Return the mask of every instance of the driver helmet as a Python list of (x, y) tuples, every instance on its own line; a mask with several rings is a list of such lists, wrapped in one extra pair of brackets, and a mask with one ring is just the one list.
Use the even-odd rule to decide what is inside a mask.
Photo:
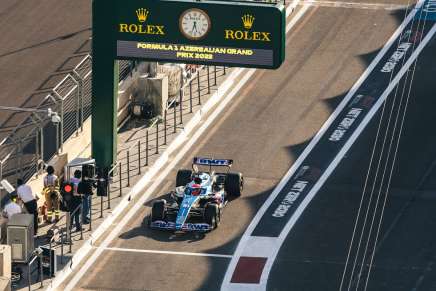
[(192, 179), (195, 185), (196, 184), (201, 185), (202, 183), (202, 179), (200, 175), (201, 174), (196, 173), (193, 175), (193, 179)]
[(201, 186), (198, 184), (194, 184), (191, 189), (191, 195), (196, 196), (200, 195), (201, 191)]

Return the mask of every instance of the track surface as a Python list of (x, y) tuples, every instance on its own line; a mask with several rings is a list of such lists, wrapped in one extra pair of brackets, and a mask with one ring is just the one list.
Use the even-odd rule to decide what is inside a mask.
[[(278, 256), (269, 279), (268, 290), (360, 290), (364, 290), (378, 223), (381, 213), (389, 172), (392, 164), (388, 163), (385, 182), (380, 183), (386, 158), (387, 149), (393, 133), (393, 121), (389, 121), (389, 114), (392, 107), (393, 119), (399, 108), (399, 101), (403, 87), (407, 88), (411, 84), (403, 78), (396, 95), (394, 91), (388, 98), (383, 118), (379, 112), (302, 216), (288, 237)], [(436, 87), (431, 80), (436, 68), (435, 55), (436, 40), (434, 36), (421, 55), (417, 64), (407, 113), (385, 209), (373, 263), (366, 290), (435, 290), (436, 284), (434, 267), (436, 235), (429, 230), (433, 229), (435, 216), (432, 204), (434, 199), (436, 167), (435, 161), (436, 153), (434, 146), (436, 135), (430, 131), (428, 126), (436, 121), (432, 111), (433, 93)], [(362, 210), (357, 227), (355, 242), (351, 250), (350, 260), (347, 266), (342, 289), (340, 289), (342, 276), (353, 230), (374, 145), (375, 153), (366, 194), (363, 199)], [(368, 221), (363, 233), (360, 251), (357, 254), (357, 246), (363, 227), (363, 218), (369, 206)], [(381, 121), (380, 140), (375, 144), (377, 127)], [(378, 191), (382, 193), (378, 208), (374, 212)], [(370, 235), (368, 229), (375, 214), (375, 225)], [(381, 158), (380, 172), (375, 177), (375, 170)], [(381, 156), (382, 141), (386, 138), (384, 153)], [(372, 201), (369, 193), (376, 180)], [(362, 254), (367, 244), (366, 258), (363, 262)], [(355, 269), (353, 277), (351, 271), (355, 263)], [(398, 139), (398, 131), (393, 140)], [(390, 157), (394, 154), (395, 145)]]
[[(235, 160), (234, 170), (244, 172), (246, 184), (243, 197), (231, 202), (226, 209), (220, 227), (205, 236), (184, 235), (176, 237), (170, 233), (149, 230), (144, 224), (150, 209), (150, 202), (134, 218), (110, 247), (140, 250), (204, 253), (212, 255), (208, 257), (168, 253), (128, 252), (117, 250), (106, 250), (90, 271), (79, 282), (77, 288), (107, 290), (215, 290), (219, 288), (229, 261), (228, 255), (232, 255), (242, 234), (257, 210), (336, 106), (401, 22), (404, 12), (379, 9), (339, 8), (313, 6), (288, 36), (286, 63), (277, 71), (257, 71), (250, 82), (240, 93), (214, 126), (171, 173), (153, 198), (160, 197), (174, 186), (176, 169), (189, 167), (193, 156), (198, 155), (231, 158)], [(427, 131), (435, 118), (431, 111), (431, 92), (436, 89), (429, 77), (435, 74), (434, 63), (427, 62), (419, 63), (410, 109), (399, 154), (398, 169), (395, 174), (382, 231), (383, 236), (371, 276), (369, 290), (411, 290), (415, 285), (424, 290), (433, 290), (435, 282), (432, 266), (435, 258), (434, 244), (436, 239), (431, 230), (436, 222), (429, 200), (433, 198), (431, 192), (421, 191), (411, 199), (416, 190), (434, 190), (434, 174), (432, 162), (436, 157), (436, 150), (431, 146), (436, 138)], [(365, 132), (302, 216), (287, 239), (272, 270), (268, 290), (338, 290), (363, 184), (374, 139), (375, 122)], [(433, 58), (430, 45), (425, 51), (426, 59)], [(391, 226), (390, 232), (386, 234), (386, 229)], [(421, 179), (428, 172), (426, 180)]]

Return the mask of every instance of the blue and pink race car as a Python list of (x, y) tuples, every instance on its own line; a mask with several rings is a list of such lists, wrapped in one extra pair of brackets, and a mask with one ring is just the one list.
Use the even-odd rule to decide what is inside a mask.
[[(206, 232), (214, 229), (219, 226), (222, 211), (229, 199), (239, 197), (243, 189), (243, 177), (241, 173), (235, 172), (230, 172), (230, 168), (233, 164), (233, 160), (227, 159), (216, 159), (195, 157), (192, 166), (192, 170), (184, 169), (178, 171), (176, 181), (176, 186), (175, 190), (170, 192), (170, 202), (163, 199), (154, 201), (149, 221), (149, 226), (155, 229), (159, 229), (179, 231), (189, 231)], [(216, 167), (227, 167), (226, 172), (216, 172), (212, 170)], [(208, 166), (208, 171), (199, 171), (198, 166)]]

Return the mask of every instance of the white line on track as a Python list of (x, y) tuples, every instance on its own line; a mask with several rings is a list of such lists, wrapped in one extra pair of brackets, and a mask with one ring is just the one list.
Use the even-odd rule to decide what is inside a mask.
[[(366, 70), (354, 85), (342, 101), (321, 128), (289, 170), (256, 214), (241, 239), (226, 272), (221, 288), (221, 290), (266, 290), (267, 281), (273, 264), (280, 248), (292, 228), (303, 212), (330, 174), (338, 164), (383, 102), (387, 97), (390, 92), (399, 81), (404, 73), (412, 63), (429, 40), (430, 32), (403, 67), (365, 118), (320, 178), (289, 220), (283, 229), (278, 238), (269, 238), (251, 236), (251, 234), (268, 208), (318, 142), (358, 89), (389, 49), (408, 23), (412, 20), (419, 8), (424, 2), (424, 0), (419, 0), (416, 7), (401, 24)], [(259, 284), (246, 284), (230, 283), (232, 277), (240, 256), (262, 256), (268, 258), (262, 273)], [(432, 31), (436, 28), (435, 24)]]
[(193, 256), (204, 257), (225, 258), (232, 258), (232, 255), (219, 254), (209, 253), (204, 253), (186, 252), (170, 251), (156, 250), (134, 249), (126, 248), (110, 247), (106, 247), (102, 249), (105, 251), (127, 252), (140, 253), (153, 254), (174, 255)]
[(300, 2), (300, 5), (306, 5), (326, 7), (341, 8), (361, 9), (380, 10), (396, 10), (407, 9), (407, 5), (396, 4), (378, 3), (372, 3), (350, 2), (332, 1), (320, 0), (304, 0)]

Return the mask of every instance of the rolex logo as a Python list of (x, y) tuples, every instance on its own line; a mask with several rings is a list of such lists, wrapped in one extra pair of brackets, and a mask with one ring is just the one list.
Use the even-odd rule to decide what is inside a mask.
[(145, 22), (149, 14), (149, 11), (148, 10), (143, 8), (140, 8), (136, 10), (137, 17), (139, 22), (143, 23), (144, 22)]
[(244, 28), (247, 29), (251, 29), (252, 26), (255, 19), (254, 16), (247, 14), (241, 17), (243, 24)]

